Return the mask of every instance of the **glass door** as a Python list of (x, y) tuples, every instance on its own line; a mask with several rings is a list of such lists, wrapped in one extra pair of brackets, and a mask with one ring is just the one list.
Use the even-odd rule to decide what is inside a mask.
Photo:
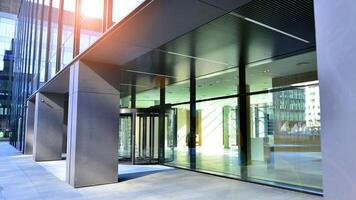
[[(120, 114), (119, 146), (118, 150), (119, 161), (127, 161), (133, 164), (151, 164), (158, 163), (159, 157), (158, 149), (159, 143), (159, 109), (153, 108), (149, 108), (147, 109), (120, 109)], [(165, 141), (165, 161), (168, 162), (172, 160), (174, 156), (174, 146), (176, 142), (173, 139), (176, 134), (176, 114), (172, 108), (166, 111), (165, 120), (165, 138), (167, 138)]]
[(136, 121), (137, 127), (136, 125), (135, 144), (135, 164), (141, 164), (158, 163), (158, 112), (155, 112), (155, 110), (143, 109), (138, 109), (137, 114)]
[(120, 119), (119, 142), (119, 146), (118, 150), (119, 160), (125, 160), (130, 161), (132, 157), (132, 132), (132, 116), (130, 115), (120, 115)]

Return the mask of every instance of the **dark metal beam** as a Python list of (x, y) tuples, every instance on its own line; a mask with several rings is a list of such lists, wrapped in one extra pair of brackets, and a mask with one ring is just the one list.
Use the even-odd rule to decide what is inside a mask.
[(188, 142), (190, 161), (190, 168), (192, 169), (196, 169), (196, 119), (197, 115), (196, 106), (196, 72), (195, 59), (190, 59), (190, 116), (190, 126), (188, 138)]
[(158, 149), (159, 155), (159, 163), (164, 163), (165, 159), (165, 151), (164, 153), (165, 143), (165, 78), (163, 77), (159, 77), (160, 79), (160, 86), (159, 84), (160, 90), (160, 100), (159, 111), (159, 131), (158, 135), (159, 135), (158, 139), (159, 145)]

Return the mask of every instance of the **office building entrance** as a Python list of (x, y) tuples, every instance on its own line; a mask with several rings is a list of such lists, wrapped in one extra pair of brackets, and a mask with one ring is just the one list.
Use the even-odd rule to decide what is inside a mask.
[(130, 109), (126, 108), (120, 110), (120, 117), (119, 146), (118, 153), (120, 162), (121, 161), (131, 162), (133, 164), (141, 164), (158, 163), (158, 133), (159, 113), (159, 109)]
[[(134, 109), (124, 108), (120, 109), (119, 142), (118, 154), (119, 156), (119, 161), (134, 164), (157, 164), (159, 159), (159, 108), (138, 108)], [(174, 127), (174, 110), (166, 110), (165, 119), (165, 136), (168, 137), (176, 132)], [(173, 152), (173, 144), (169, 145), (165, 144), (165, 152)]]

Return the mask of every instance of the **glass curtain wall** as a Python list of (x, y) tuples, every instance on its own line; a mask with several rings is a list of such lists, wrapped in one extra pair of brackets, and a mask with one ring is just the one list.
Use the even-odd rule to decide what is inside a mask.
[(49, 53), (48, 64), (48, 76), (50, 80), (56, 73), (56, 64), (57, 48), (58, 28), (58, 24), (59, 8), (60, 0), (51, 0), (52, 2), (52, 6), (50, 12), (51, 16), (50, 35)]
[(34, 57), (32, 63), (33, 61), (33, 71), (32, 86), (32, 90), (35, 91), (39, 86), (39, 78), (40, 58), (41, 54), (40, 50), (41, 40), (41, 26), (42, 6), (42, 0), (36, 0), (35, 12), (34, 19), (34, 27), (35, 31), (34, 36)]
[(62, 35), (61, 54), (60, 69), (64, 68), (73, 58), (73, 54), (74, 36), (75, 16), (75, 7), (76, 1), (74, 0), (64, 0), (63, 12), (62, 17), (63, 15), (62, 24), (63, 22)]
[(250, 94), (248, 95), (250, 123), (251, 130), (249, 136), (251, 154), (248, 166), (248, 174), (249, 178), (259, 181), (264, 180), (296, 186), (303, 188), (313, 188), (317, 190), (322, 189), (320, 134), (320, 102), (316, 63), (316, 56), (314, 51), (275, 61), (271, 64), (260, 65), (247, 68), (246, 73)]
[(48, 31), (50, 16), (50, 9), (49, 4), (50, 6), (50, 0), (42, 0), (42, 5), (41, 3), (42, 11), (42, 16), (40, 16), (44, 19), (41, 22), (41, 30), (40, 30), (42, 35), (41, 40), (40, 39), (41, 44), (39, 48), (41, 49), (40, 61), (39, 74), (39, 85), (41, 86), (45, 83), (47, 75), (45, 74), (47, 73), (46, 66), (47, 46), (49, 39), (48, 35)]
[(0, 12), (0, 59), (1, 57), (0, 66), (0, 140), (8, 140), (11, 133), (9, 129), (9, 121), (11, 105), (11, 73), (13, 64), (14, 50), (13, 38), (15, 34), (16, 15), (5, 14)]
[(112, 0), (113, 2), (113, 9), (112, 18), (113, 22), (118, 22), (125, 18), (128, 15), (136, 8), (144, 2), (146, 0), (129, 0), (131, 1), (123, 0)]
[[(320, 104), (315, 51), (310, 51), (260, 64), (247, 65), (245, 72), (246, 76), (246, 92), (243, 96), (238, 92), (239, 78), (238, 69), (229, 69), (196, 79), (196, 160), (196, 166), (192, 169), (188, 145), (190, 118), (189, 83), (174, 84), (166, 87), (166, 103), (176, 110), (177, 133), (173, 139), (174, 148), (172, 160), (167, 160), (166, 164), (185, 168), (258, 182), (262, 182), (284, 186), (316, 191), (322, 191), (320, 136)], [(146, 91), (138, 95), (137, 99), (147, 100), (156, 96), (157, 92)], [(246, 111), (244, 119), (240, 119), (241, 106), (239, 106), (239, 98), (246, 98)], [(245, 155), (241, 150), (241, 134), (247, 135), (247, 151)], [(246, 124), (246, 132), (241, 133), (241, 122)], [(242, 164), (241, 156), (247, 156), (246, 164)]]
[(81, 0), (81, 9), (80, 32), (80, 52), (82, 52), (86, 49), (97, 40), (102, 33), (103, 31), (103, 12), (104, 0)]
[[(4, 33), (12, 35), (16, 33), (14, 41), (15, 61), (13, 71), (11, 121), (11, 130), (13, 133), (11, 139), (11, 143), (18, 148), (22, 150), (26, 114), (25, 107), (27, 98), (36, 90), (49, 80), (56, 74), (58, 70), (64, 67), (72, 60), (74, 52), (74, 44), (79, 44), (79, 52), (82, 52), (97, 40), (103, 32), (103, 24), (104, 14), (109, 15), (103, 11), (104, 0), (81, 0), (80, 16), (77, 22), (75, 20), (75, 7), (77, 0), (24, 0), (21, 5), (16, 26), (17, 31), (11, 31), (9, 27), (15, 25), (1, 18), (1, 25), (0, 34)], [(120, 4), (115, 3), (115, 8), (109, 8), (115, 15), (120, 14), (122, 18), (130, 13), (134, 7), (139, 5), (138, 1), (120, 1)], [(75, 26), (79, 28), (80, 34), (74, 38)], [(4, 46), (0, 37), (0, 50), (6, 48), (8, 43)], [(60, 9), (60, 2), (63, 2), (63, 10)], [(3, 64), (1, 63), (0, 69), (4, 68)], [(62, 57), (57, 58), (58, 54)], [(62, 31), (58, 33), (61, 27)], [(121, 9), (118, 14), (118, 9)], [(62, 16), (62, 21), (59, 17)]]

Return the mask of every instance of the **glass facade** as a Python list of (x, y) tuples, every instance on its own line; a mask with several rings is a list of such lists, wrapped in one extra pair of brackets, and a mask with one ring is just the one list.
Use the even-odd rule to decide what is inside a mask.
[(81, 12), (80, 33), (80, 52), (82, 52), (86, 49), (97, 40), (102, 33), (103, 31), (103, 9), (104, 1), (102, 0), (82, 0)]
[[(139, 64), (141, 60), (158, 58), (156, 65), (165, 64), (170, 74), (175, 69), (180, 69), (175, 74), (175, 81), (170, 82), (170, 77), (166, 77), (165, 94), (165, 107), (174, 110), (174, 120), (175, 127), (169, 128), (166, 121), (165, 144), (165, 164), (177, 167), (235, 178), (250, 181), (309, 191), (322, 192), (322, 181), (320, 133), (320, 111), (319, 84), (317, 74), (316, 52), (312, 42), (307, 48), (296, 45), (289, 49), (284, 47), (283, 51), (279, 49), (283, 44), (283, 39), (277, 38), (272, 46), (273, 51), (268, 53), (263, 46), (252, 40), (248, 58), (234, 57), (239, 51), (233, 48), (241, 41), (232, 37), (240, 37), (237, 31), (228, 27), (240, 26), (247, 22), (232, 17), (236, 14), (231, 14), (215, 20), (162, 46), (155, 52), (136, 60)], [(145, 89), (135, 88), (142, 91), (136, 94), (122, 97), (122, 106), (130, 106), (130, 100), (135, 99), (136, 108), (154, 108), (160, 105), (160, 90), (156, 81), (154, 89)], [(272, 43), (272, 37), (260, 37), (261, 43)], [(186, 66), (194, 66), (196, 75), (192, 77), (192, 70)], [(190, 125), (193, 118), (195, 125)], [(191, 74), (184, 78), (185, 73)], [(256, 30), (260, 28), (257, 23)], [(193, 46), (196, 51), (192, 53)], [(196, 131), (191, 131), (192, 126)]]
[[(117, 9), (122, 9), (119, 16), (124, 17), (130, 13), (139, 3), (122, 2), (113, 10), (113, 0), (26, 0), (21, 3), (16, 25), (16, 19), (0, 18), (0, 56), (4, 58), (4, 50), (11, 48), (11, 39), (14, 38), (14, 53), (15, 61), (13, 69), (13, 78), (12, 89), (13, 93), (11, 97), (11, 122), (10, 122), (12, 134), (11, 139), (11, 143), (19, 149), (24, 150), (23, 144), (25, 128), (26, 104), (27, 98), (65, 67), (73, 60), (73, 58), (86, 49), (92, 44), (105, 32), (104, 21), (105, 15), (105, 23), (111, 25), (113, 21), (111, 13), (117, 13)], [(4, 68), (4, 64), (2, 61), (0, 65), (0, 70)], [(110, 6), (104, 10), (104, 2)], [(10, 113), (10, 109), (6, 109), (5, 113)]]
[(60, 46), (61, 54), (60, 67), (61, 69), (65, 67), (73, 58), (74, 49), (73, 49), (74, 41), (75, 13), (75, 0), (69, 0), (62, 2), (64, 3), (63, 8), (63, 15), (62, 13), (63, 18), (62, 20), (63, 22), (61, 48)]
[(8, 140), (11, 134), (11, 130), (9, 128), (9, 123), (11, 104), (11, 75), (13, 63), (13, 38), (15, 33), (16, 17), (15, 15), (0, 12), (0, 141), (4, 140)]
[[(189, 84), (185, 83), (167, 86), (166, 98), (172, 108), (176, 110), (176, 130), (175, 137), (171, 139), (174, 146), (174, 152), (167, 151), (172, 157), (166, 164), (184, 168), (252, 181), (316, 191), (322, 191), (322, 186), (320, 136), (320, 108), (319, 89), (316, 71), (316, 61), (315, 52), (312, 51), (270, 62), (266, 65), (246, 67), (246, 95), (237, 92), (239, 83), (238, 69), (230, 69), (197, 80), (196, 92), (197, 96), (195, 102), (189, 101)], [(194, 158), (189, 150), (190, 106), (193, 102), (196, 105), (196, 118), (195, 153)], [(154, 101), (160, 100), (157, 90), (143, 92), (137, 95), (137, 105), (152, 105)], [(241, 145), (242, 123), (245, 123), (247, 140), (246, 139), (247, 151), (244, 155), (241, 151)], [(241, 120), (241, 109), (239, 98), (246, 97), (246, 113)], [(299, 66), (304, 66), (293, 70), (295, 64), (290, 65), (291, 60)], [(243, 164), (242, 156), (247, 156), (246, 164)], [(299, 64), (301, 60), (306, 62)], [(289, 66), (289, 70), (283, 71)], [(264, 68), (268, 66), (268, 71)]]

